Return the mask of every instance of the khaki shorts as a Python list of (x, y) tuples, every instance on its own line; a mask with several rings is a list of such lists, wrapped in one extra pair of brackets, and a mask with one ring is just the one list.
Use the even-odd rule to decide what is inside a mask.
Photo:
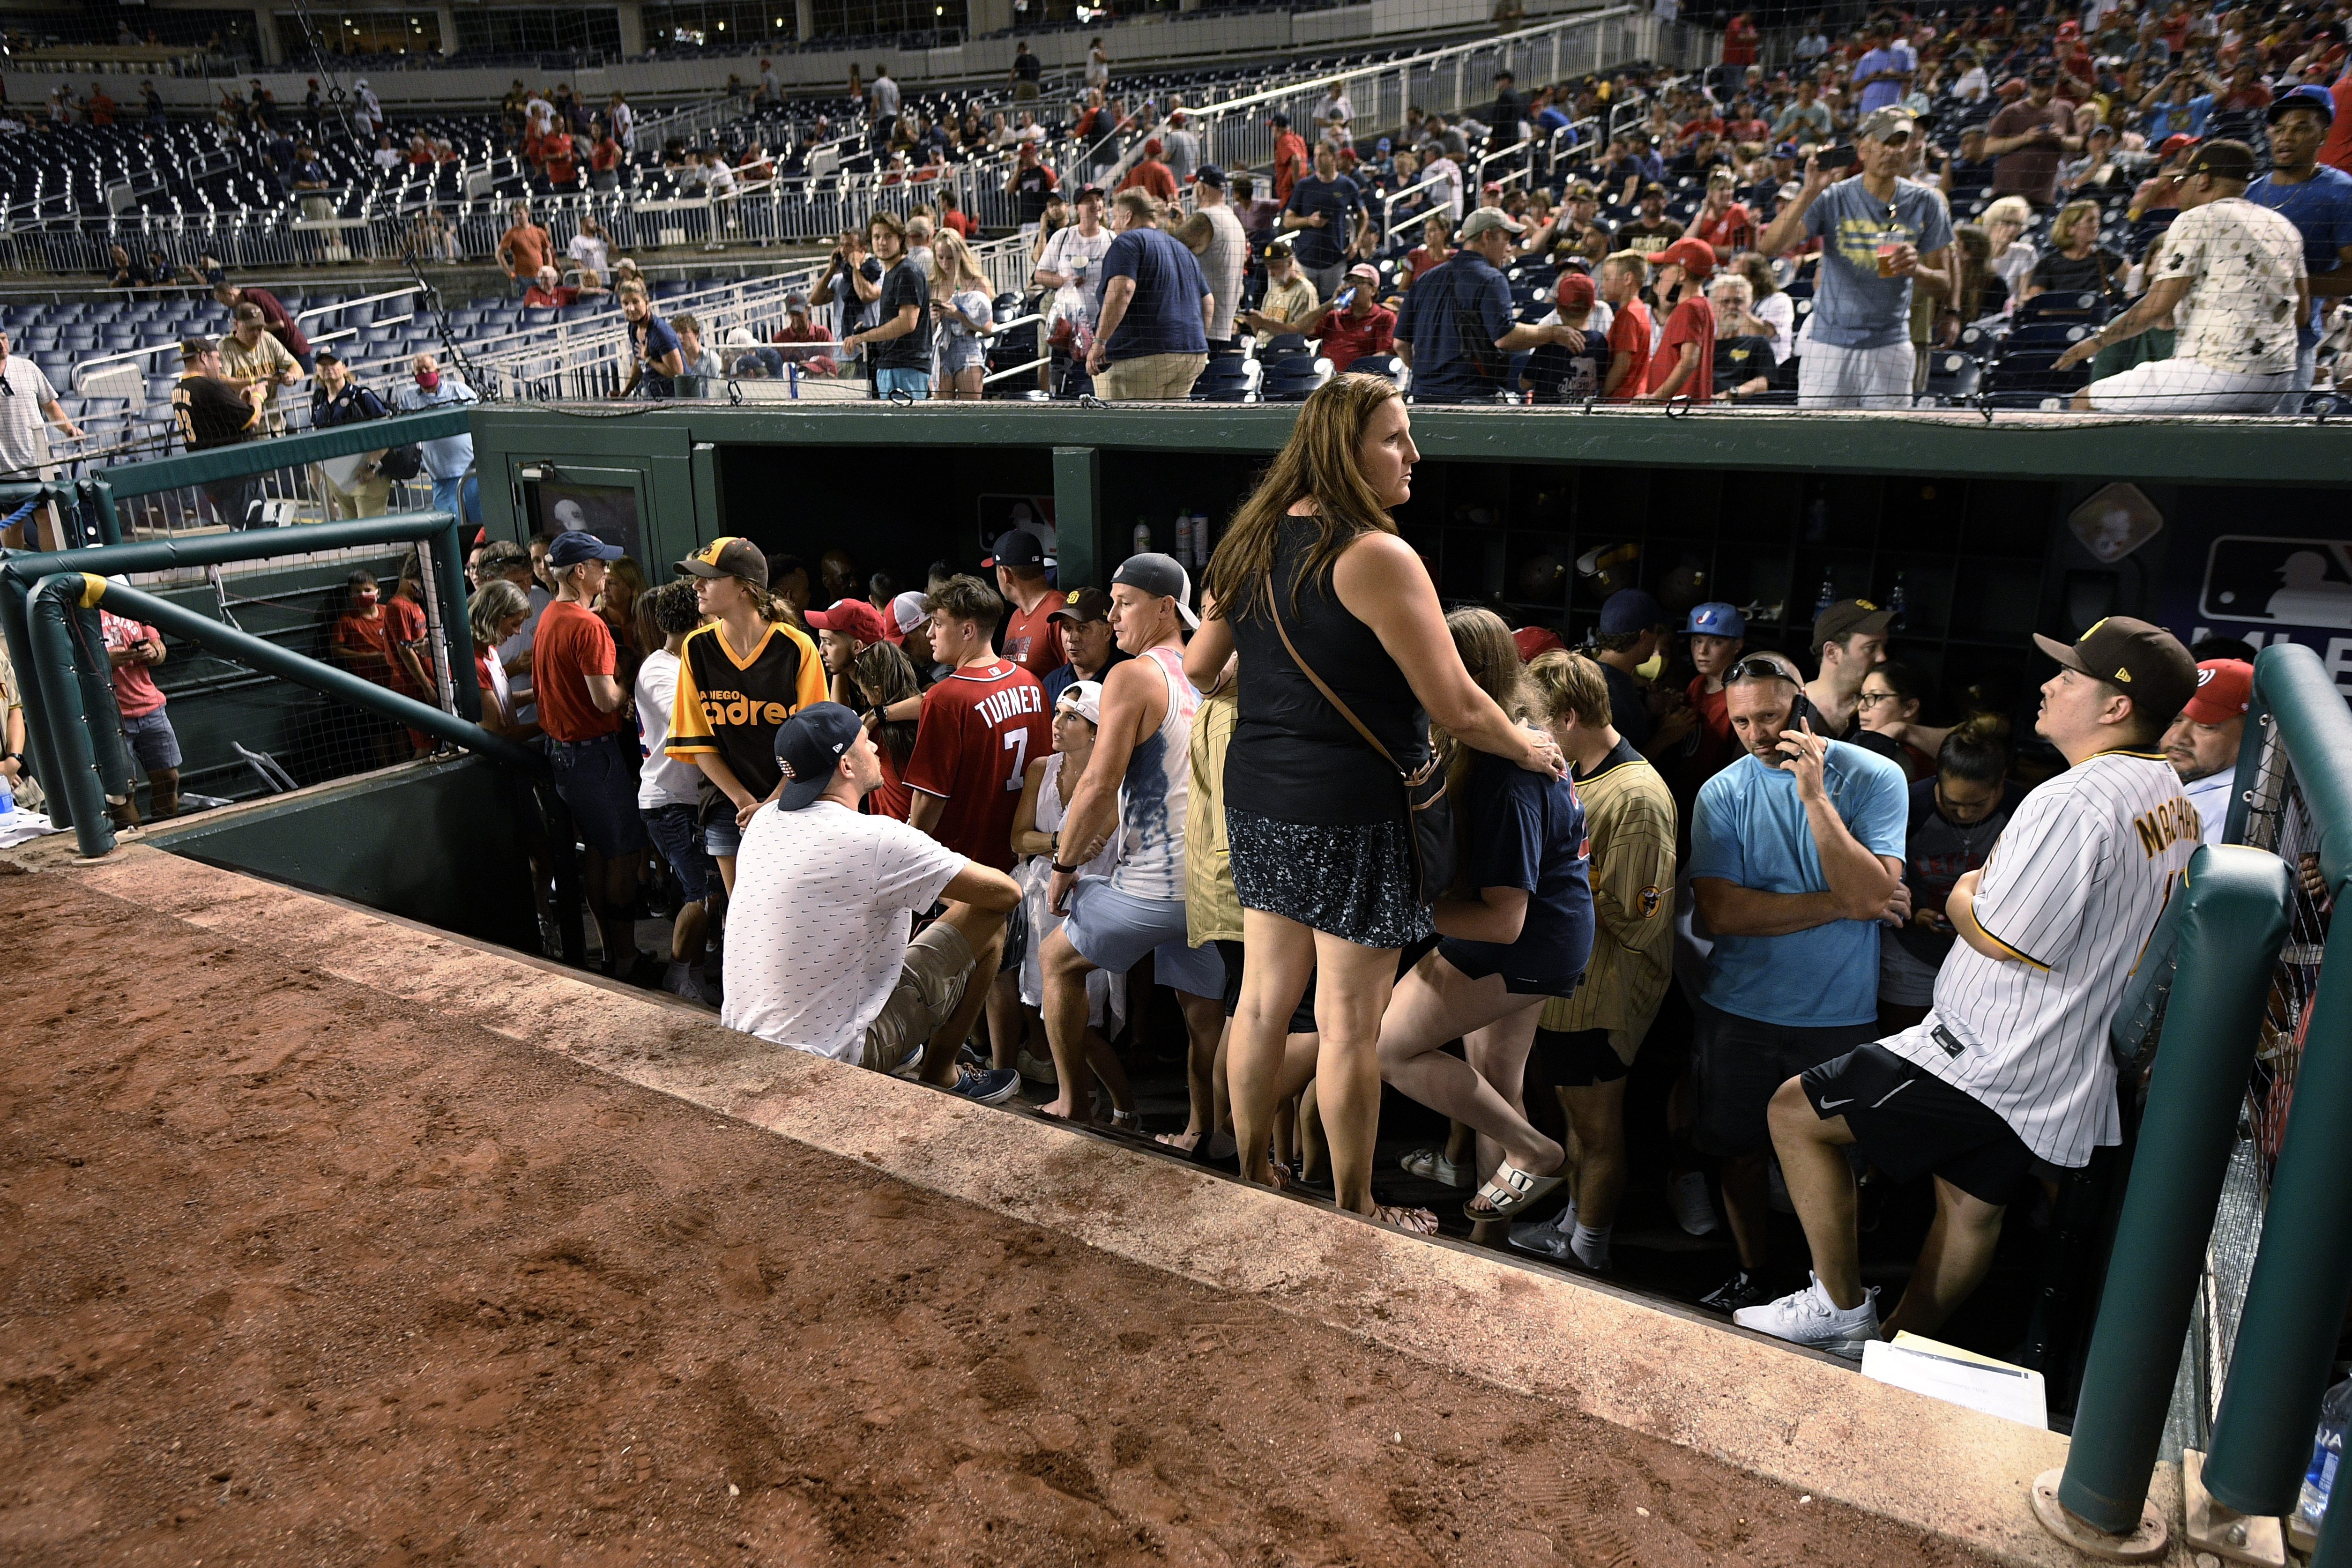
[(1094, 380), (1096, 395), (1105, 401), (1186, 401), (1192, 385), (1205, 369), (1207, 354), (1160, 353), (1108, 364)]
[(866, 1068), (886, 1072), (897, 1068), (944, 1025), (961, 1001), (976, 958), (961, 931), (944, 920), (933, 923), (908, 945), (901, 974), (887, 1001), (865, 1035), (860, 1061)]

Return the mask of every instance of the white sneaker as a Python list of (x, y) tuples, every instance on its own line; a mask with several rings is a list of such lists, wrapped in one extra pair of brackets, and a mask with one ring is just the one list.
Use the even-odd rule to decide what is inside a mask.
[(1705, 1236), (1717, 1230), (1720, 1224), (1710, 1198), (1705, 1175), (1697, 1171), (1690, 1171), (1671, 1179), (1667, 1191), (1669, 1204), (1681, 1228), (1691, 1236)]
[(1017, 1055), (1017, 1067), (1021, 1077), (1025, 1081), (1047, 1084), (1058, 1084), (1058, 1073), (1050, 1057), (1041, 1059), (1024, 1049)]
[(1741, 1309), (1732, 1313), (1734, 1324), (1850, 1359), (1860, 1359), (1865, 1343), (1879, 1337), (1879, 1322), (1875, 1308), (1877, 1289), (1867, 1290), (1864, 1302), (1852, 1310), (1835, 1307), (1814, 1275), (1807, 1288), (1762, 1305)]

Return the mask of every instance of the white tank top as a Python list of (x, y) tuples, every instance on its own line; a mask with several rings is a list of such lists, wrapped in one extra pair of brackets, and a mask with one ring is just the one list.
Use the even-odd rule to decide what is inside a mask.
[(1178, 901), (1184, 897), (1182, 837), (1190, 786), (1190, 733), (1200, 695), (1183, 673), (1181, 649), (1162, 646), (1149, 650), (1142, 657), (1159, 666), (1168, 686), (1165, 717), (1157, 730), (1134, 748), (1120, 786), (1119, 861), (1110, 878), (1113, 887), (1134, 897)]

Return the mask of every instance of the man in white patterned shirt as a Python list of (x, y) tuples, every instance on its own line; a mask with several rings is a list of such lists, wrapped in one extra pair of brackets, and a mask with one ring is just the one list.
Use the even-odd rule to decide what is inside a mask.
[(2068, 368), (2162, 321), (2176, 311), (2179, 333), (2172, 359), (2147, 361), (2085, 386), (2071, 402), (2077, 411), (2170, 414), (2271, 412), (2293, 384), (2296, 363), (2296, 327), (2311, 311), (2302, 235), (2289, 219), (2244, 198), (2256, 167), (2252, 151), (2241, 141), (2221, 140), (2206, 143), (2193, 153), (2179, 185), (2180, 215), (2151, 254), (2148, 291), (2136, 306), (2065, 350), (2055, 365)]
[(1814, 1281), (1805, 1290), (1733, 1315), (1739, 1325), (1853, 1357), (1882, 1331), (1874, 1298), (1860, 1283), (1854, 1181), (1843, 1145), (1853, 1144), (1896, 1182), (1934, 1172), (1937, 1213), (1904, 1295), (1883, 1331), (1932, 1333), (1980, 1282), (1993, 1258), (2006, 1206), (2121, 1140), (2116, 1069), (2105, 1041), (2111, 1016), (2173, 884), (2201, 841), (2198, 813), (2158, 746), (2197, 685), (2197, 667), (2176, 638), (2146, 622), (2114, 616), (2096, 623), (2072, 646), (2035, 637), (2062, 668), (2043, 688), (2037, 731), (2066, 756), (2070, 768), (2024, 798), (1983, 867), (1958, 879), (1946, 912), (1959, 938), (1937, 979), (1934, 1009), (1920, 1025), (1818, 1066), (1782, 1085), (1769, 1109), (1774, 1145), (1813, 1256)]

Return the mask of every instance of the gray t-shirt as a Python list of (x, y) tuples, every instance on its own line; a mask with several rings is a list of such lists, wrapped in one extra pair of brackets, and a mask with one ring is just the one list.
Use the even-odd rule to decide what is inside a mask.
[(42, 412), (44, 405), (57, 401), (58, 395), (40, 367), (31, 360), (10, 355), (0, 371), (12, 395), (0, 398), (0, 478), (15, 483), (31, 483), (54, 476), (47, 423)]
[(1872, 195), (1858, 174), (1829, 186), (1805, 211), (1805, 233), (1823, 243), (1809, 335), (1816, 341), (1841, 348), (1868, 349), (1908, 341), (1912, 286), (1910, 278), (1879, 277), (1877, 253), (1882, 244), (1910, 243), (1923, 257), (1948, 246), (1952, 235), (1948, 214), (1937, 193), (1923, 183), (1898, 178), (1892, 204)]
[(1234, 337), (1236, 312), (1241, 301), (1245, 265), (1249, 247), (1247, 235), (1230, 206), (1221, 203), (1200, 210), (1210, 225), (1210, 237), (1198, 260), (1213, 303), (1209, 336), (1222, 342)]

